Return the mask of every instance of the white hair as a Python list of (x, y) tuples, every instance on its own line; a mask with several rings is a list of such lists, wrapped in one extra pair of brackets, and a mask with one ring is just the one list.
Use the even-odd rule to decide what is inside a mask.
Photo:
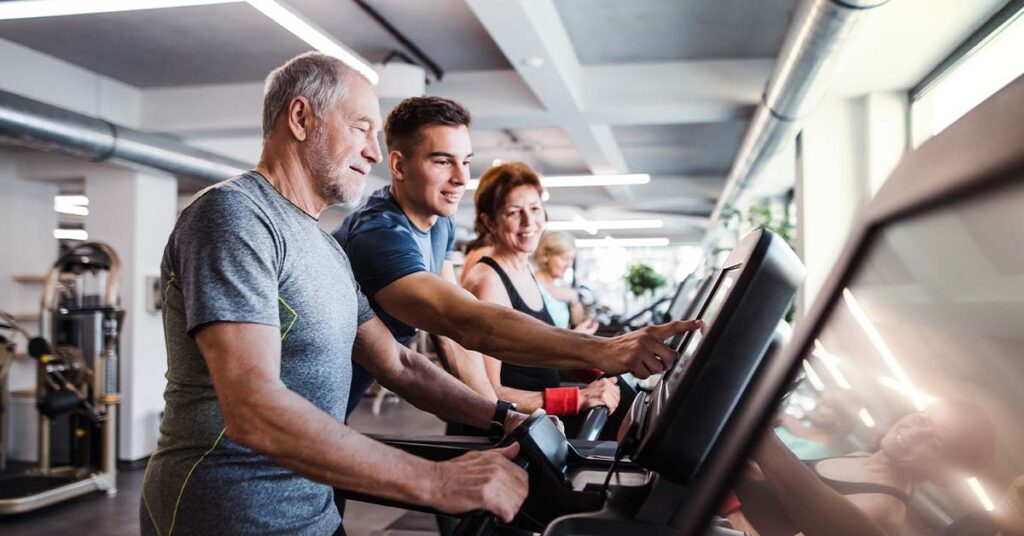
[(336, 58), (319, 52), (308, 52), (295, 57), (270, 73), (265, 81), (262, 121), (263, 138), (267, 140), (272, 134), (279, 116), (285, 111), (292, 99), (301, 96), (308, 100), (315, 116), (319, 119), (323, 119), (325, 112), (346, 96), (348, 87), (347, 80), (355, 71)]

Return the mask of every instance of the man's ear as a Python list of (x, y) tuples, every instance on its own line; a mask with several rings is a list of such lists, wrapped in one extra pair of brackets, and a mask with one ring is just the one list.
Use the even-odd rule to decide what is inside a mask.
[(399, 150), (391, 150), (388, 155), (388, 165), (392, 178), (396, 180), (404, 180), (404, 157)]
[(305, 97), (300, 96), (292, 99), (289, 103), (286, 119), (288, 129), (297, 141), (305, 141), (311, 134), (316, 120), (309, 102)]

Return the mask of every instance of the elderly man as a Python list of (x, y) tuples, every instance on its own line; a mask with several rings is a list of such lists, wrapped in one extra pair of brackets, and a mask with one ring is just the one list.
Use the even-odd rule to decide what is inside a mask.
[[(497, 399), (484, 371), (481, 356), (464, 348), (484, 352), (504, 361), (521, 365), (572, 368), (595, 367), (611, 373), (631, 372), (641, 378), (663, 371), (675, 358), (677, 353), (662, 342), (679, 331), (697, 328), (695, 321), (680, 321), (649, 327), (610, 339), (555, 328), (510, 308), (479, 300), (458, 286), (451, 258), (454, 241), (454, 216), (469, 179), (473, 151), (469, 132), (470, 114), (464, 107), (448, 99), (433, 97), (413, 97), (400, 102), (389, 115), (384, 128), (389, 153), (387, 161), (393, 182), (373, 193), (367, 203), (350, 216), (334, 234), (351, 260), (356, 280), (396, 339), (408, 343), (420, 328), (437, 336), (438, 345), (453, 373), (483, 396)], [(582, 393), (577, 387), (546, 389), (545, 407), (578, 407)], [(368, 374), (356, 367), (349, 405), (350, 412), (371, 381)]]
[(526, 473), (510, 461), (517, 448), (468, 454), (447, 462), (431, 462), (382, 445), (342, 425), (353, 359), (373, 373), (380, 382), (416, 405), (446, 418), (485, 428), (498, 419), (509, 429), (523, 415), (496, 411), (495, 403), (478, 395), (419, 355), (399, 345), (373, 312), (355, 282), (345, 254), (331, 237), (317, 228), (317, 216), (328, 204), (358, 200), (370, 165), (382, 160), (376, 137), (381, 122), (377, 99), (370, 84), (335, 58), (311, 52), (292, 59), (268, 76), (263, 111), (264, 146), (257, 169), (203, 190), (182, 213), (166, 247), (162, 265), (165, 334), (168, 353), (166, 405), (159, 444), (147, 468), (140, 513), (143, 534), (321, 534), (344, 533), (332, 501), (332, 486), (457, 513), (485, 509), (509, 521), (526, 496)]

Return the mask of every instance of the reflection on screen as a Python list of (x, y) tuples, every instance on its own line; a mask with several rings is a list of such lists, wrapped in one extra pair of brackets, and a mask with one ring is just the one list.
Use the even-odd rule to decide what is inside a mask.
[(738, 264), (723, 270), (719, 278), (704, 304), (698, 316), (703, 322), (703, 327), (687, 334), (680, 343), (680, 347), (676, 349), (681, 355), (666, 379), (666, 387), (664, 391), (666, 395), (675, 391), (688, 369), (704, 335), (717, 317), (730, 290), (735, 285), (735, 277), (742, 265)]
[[(1024, 421), (1019, 417), (1024, 404), (1024, 232), (1020, 207), (1024, 205), (1024, 186), (1020, 185), (892, 225), (875, 238), (802, 363), (803, 380), (790, 392), (753, 459), (757, 467), (735, 486), (742, 507), (729, 516), (734, 526), (755, 535), (796, 534), (840, 518), (842, 512), (856, 511), (872, 523), (861, 527), (835, 527), (835, 534), (878, 534), (877, 529), (903, 536), (1024, 535)], [(791, 504), (795, 496), (803, 497), (802, 505)]]

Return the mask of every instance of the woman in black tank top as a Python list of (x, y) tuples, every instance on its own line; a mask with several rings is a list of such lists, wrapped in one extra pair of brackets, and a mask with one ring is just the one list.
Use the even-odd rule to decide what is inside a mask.
[[(541, 200), (543, 189), (536, 173), (523, 163), (510, 163), (492, 167), (481, 176), (475, 199), (477, 213), (476, 226), (480, 242), (486, 241), (493, 249), (491, 255), (482, 258), (464, 274), (463, 285), (479, 299), (504, 305), (551, 325), (555, 325), (544, 304), (539, 286), (529, 263), (529, 257), (536, 250), (546, 219)], [(614, 412), (619, 400), (619, 391), (613, 380), (605, 379), (595, 381), (584, 387), (561, 387), (557, 369), (513, 365), (485, 356), (485, 364), (489, 378), (499, 397), (516, 403), (520, 411), (529, 412), (542, 407), (551, 415), (572, 416), (596, 406), (606, 406)]]

